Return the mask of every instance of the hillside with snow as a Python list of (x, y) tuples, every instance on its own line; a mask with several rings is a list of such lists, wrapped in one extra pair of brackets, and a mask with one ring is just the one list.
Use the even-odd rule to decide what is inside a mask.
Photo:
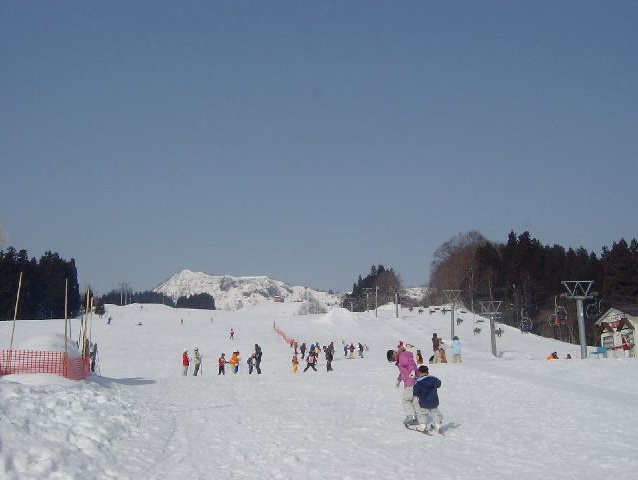
[(266, 276), (236, 277), (228, 275), (217, 276), (188, 270), (184, 270), (172, 276), (152, 291), (163, 294), (175, 300), (182, 296), (189, 297), (197, 294), (206, 293), (211, 295), (215, 300), (215, 307), (220, 310), (237, 310), (247, 306), (273, 302), (278, 299), (284, 302), (296, 302), (304, 304), (301, 308), (301, 313), (325, 311), (331, 307), (340, 306), (342, 295), (327, 293), (300, 286), (290, 286), (282, 281), (274, 280)]
[[(429, 356), (434, 331), (449, 343), (450, 315), (400, 309), (398, 319), (392, 305), (362, 314), (336, 308), (325, 314), (299, 315), (294, 302), (254, 304), (233, 312), (177, 309), (159, 305), (108, 306), (105, 318), (92, 318), (91, 337), (99, 345), (98, 370), (89, 379), (77, 382), (45, 375), (12, 375), (0, 378), (0, 478), (10, 480), (38, 479), (119, 480), (272, 479), (339, 480), (359, 478), (509, 479), (513, 477), (529, 480), (600, 478), (634, 479), (638, 463), (634, 448), (638, 445), (638, 361), (624, 358), (578, 360), (580, 347), (528, 334), (503, 325), (504, 335), (497, 339), (499, 357), (493, 358), (487, 328), (473, 336), (473, 326), (482, 319), (468, 312), (455, 330), (463, 344), (463, 363), (431, 365), (429, 371), (443, 382), (439, 392), (446, 436), (429, 436), (403, 428), (402, 387), (396, 387), (397, 367), (386, 361), (386, 350), (403, 340)], [(316, 371), (292, 373), (292, 351), (273, 327), (302, 342), (336, 343), (334, 372), (328, 372), (322, 355)], [(45, 345), (47, 335), (58, 345), (63, 320), (16, 322), (14, 346)], [(201, 375), (182, 376), (181, 355), (186, 348), (191, 355), (196, 345), (204, 356)], [(223, 351), (228, 357), (235, 350), (243, 357), (238, 374), (217, 375), (217, 359)], [(262, 375), (248, 375), (246, 360), (257, 342), (263, 349)], [(342, 344), (361, 341), (369, 347), (363, 358), (343, 356)], [(8, 348), (12, 322), (0, 322), (1, 348)], [(73, 319), (71, 337), (77, 339), (80, 325)], [(544, 357), (556, 350), (561, 360), (549, 362)], [(231, 328), (237, 333), (232, 341), (228, 335)]]

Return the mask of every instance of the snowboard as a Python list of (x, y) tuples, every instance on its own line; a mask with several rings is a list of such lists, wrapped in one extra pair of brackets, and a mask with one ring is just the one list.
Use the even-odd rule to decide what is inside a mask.
[[(430, 430), (429, 428), (424, 431), (421, 431), (416, 428), (416, 425), (406, 425), (405, 427), (406, 429), (414, 431), (418, 433), (425, 434), (430, 436), (434, 436), (437, 434)], [(440, 429), (438, 433), (440, 435), (445, 437), (445, 433), (443, 429)]]

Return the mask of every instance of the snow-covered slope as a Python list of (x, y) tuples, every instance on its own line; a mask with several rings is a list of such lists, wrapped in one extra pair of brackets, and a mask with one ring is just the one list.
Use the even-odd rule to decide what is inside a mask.
[(290, 286), (281, 281), (274, 280), (265, 276), (243, 277), (236, 277), (227, 275), (219, 276), (210, 275), (202, 272), (193, 272), (189, 270), (184, 270), (174, 275), (154, 289), (155, 292), (161, 293), (176, 300), (183, 296), (189, 297), (196, 294), (209, 293), (215, 300), (216, 308), (222, 310), (237, 310), (248, 305), (256, 305), (264, 303), (273, 303), (277, 297), (285, 302), (299, 302), (303, 304), (300, 309), (306, 309), (307, 313), (327, 310), (330, 307), (340, 305), (341, 295), (322, 292), (299, 286)]
[[(341, 480), (361, 477), (410, 479), (424, 476), (440, 479), (506, 480), (514, 477), (526, 480), (605, 478), (633, 480), (638, 464), (635, 449), (638, 442), (638, 360), (619, 358), (578, 360), (580, 347), (526, 334), (509, 327), (497, 341), (499, 358), (492, 357), (487, 329), (473, 336), (474, 317), (469, 313), (455, 330), (463, 344), (463, 364), (430, 365), (431, 373), (443, 381), (439, 393), (447, 436), (433, 437), (406, 430), (402, 425), (401, 388), (396, 388), (397, 367), (386, 361), (385, 351), (404, 339), (429, 356), (434, 331), (449, 342), (450, 316), (400, 310), (398, 319), (392, 306), (382, 307), (378, 312), (352, 313), (342, 308), (318, 315), (297, 315), (293, 303), (255, 305), (236, 311), (181, 310), (159, 305), (107, 306), (107, 317), (92, 319), (92, 338), (99, 344), (99, 374), (78, 382), (42, 375), (0, 377), (0, 478), (10, 480), (70, 479), (85, 480), (129, 480), (270, 479)], [(317, 371), (291, 373), (292, 350), (273, 329), (274, 323), (289, 336), (305, 342), (335, 343), (337, 354), (329, 374), (322, 355)], [(17, 322), (14, 345), (34, 345), (42, 335), (64, 332), (63, 320)], [(203, 355), (202, 375), (181, 377), (181, 353), (196, 346)], [(217, 357), (238, 350), (243, 358), (238, 374), (217, 375)], [(248, 375), (245, 361), (258, 342), (263, 350), (262, 375)], [(370, 346), (363, 358), (345, 359), (341, 345), (359, 341)], [(11, 322), (0, 322), (0, 347), (7, 348), (11, 333)], [(549, 362), (544, 357), (556, 350), (561, 360)], [(72, 320), (73, 339), (78, 337), (78, 320)], [(237, 333), (234, 341), (229, 338), (230, 327)], [(569, 352), (575, 360), (562, 360)]]

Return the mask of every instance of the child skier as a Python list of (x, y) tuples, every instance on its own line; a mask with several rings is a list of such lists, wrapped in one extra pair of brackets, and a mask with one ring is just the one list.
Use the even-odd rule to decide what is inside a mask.
[(183, 371), (182, 376), (187, 376), (188, 371), (190, 363), (190, 359), (189, 358), (187, 349), (186, 348), (183, 352)]
[(305, 373), (309, 368), (312, 368), (316, 373), (316, 360), (317, 362), (316, 355), (313, 353), (309, 353), (307, 357), (306, 356), (307, 365), (304, 370)]
[(416, 426), (416, 430), (426, 433), (428, 425), (433, 421), (434, 427), (434, 432), (442, 434), (442, 416), (438, 409), (439, 401), (437, 389), (441, 387), (441, 381), (436, 377), (428, 375), (429, 371), (427, 366), (423, 365), (418, 368), (418, 377), (413, 388), (413, 393), (419, 400), (419, 407), (417, 414), (418, 425)]
[(248, 368), (248, 373), (251, 374), (252, 374), (253, 370), (254, 359), (255, 359), (254, 355), (250, 355), (247, 360)]
[(453, 359), (453, 363), (462, 363), (461, 347), (461, 343), (458, 337), (459, 336), (454, 336), (453, 339), (452, 345)]
[(225, 353), (222, 353), (218, 360), (219, 369), (218, 371), (218, 375), (225, 375), (225, 364), (227, 363), (225, 357)]

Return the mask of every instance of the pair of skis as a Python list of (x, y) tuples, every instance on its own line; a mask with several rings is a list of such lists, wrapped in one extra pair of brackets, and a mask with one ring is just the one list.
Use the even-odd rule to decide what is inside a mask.
[[(434, 432), (428, 428), (424, 430), (420, 430), (416, 428), (416, 425), (405, 425), (405, 428), (409, 430), (413, 430), (413, 431), (431, 436), (435, 436)], [(445, 434), (442, 428), (438, 430), (438, 434), (442, 436), (446, 435)]]

